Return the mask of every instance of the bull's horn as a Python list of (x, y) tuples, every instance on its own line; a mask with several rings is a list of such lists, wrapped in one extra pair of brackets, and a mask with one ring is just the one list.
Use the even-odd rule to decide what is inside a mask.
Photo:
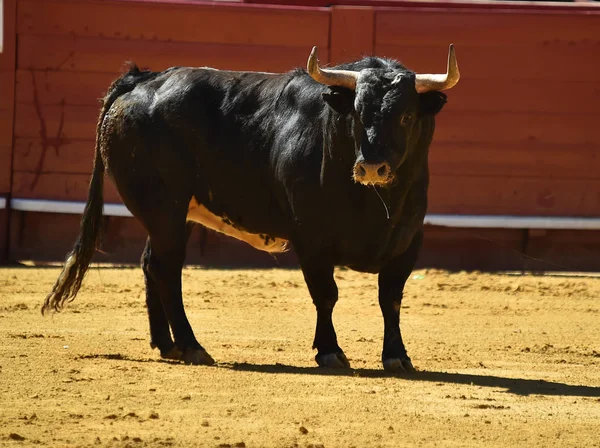
[(317, 57), (317, 47), (315, 46), (312, 50), (307, 63), (307, 72), (314, 80), (322, 84), (330, 86), (342, 86), (353, 90), (355, 89), (359, 73), (357, 72), (346, 70), (320, 69)]
[(449, 49), (447, 70), (446, 74), (417, 74), (415, 84), (417, 92), (421, 93), (434, 90), (440, 91), (449, 89), (455, 86), (458, 82), (460, 78), (460, 75), (456, 58), (453, 44), (450, 44)]

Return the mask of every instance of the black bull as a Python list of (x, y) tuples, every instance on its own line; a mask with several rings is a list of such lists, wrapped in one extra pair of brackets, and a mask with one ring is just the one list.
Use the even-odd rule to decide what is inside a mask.
[(197, 222), (271, 252), (285, 251), (291, 245), (295, 250), (318, 315), (313, 348), (317, 348), (316, 362), (323, 367), (346, 367), (350, 366), (337, 340), (331, 317), (339, 293), (333, 275), (335, 266), (347, 266), (358, 271), (378, 273), (379, 301), (384, 320), (383, 367), (394, 372), (414, 370), (401, 338), (399, 313), (404, 285), (414, 266), (422, 243), (428, 184), (428, 149), (434, 133), (434, 117), (447, 101), (441, 90), (451, 88), (460, 79), (452, 45), (446, 74), (416, 74), (395, 61), (372, 56), (330, 69), (320, 69), (314, 48), (306, 68), (283, 74), (221, 71), (207, 68), (172, 68), (162, 72), (139, 71), (134, 65), (110, 86), (99, 117), (93, 173), (78, 238), (51, 293), (47, 297), (41, 310), (58, 309), (76, 296), (99, 241), (103, 204), (103, 179), (105, 171), (112, 178), (125, 205), (144, 226), (149, 235), (141, 261), (146, 283), (146, 299), (152, 344), (163, 357), (195, 364), (213, 364), (213, 359), (197, 341), (185, 313), (182, 299), (181, 274), (191, 222)]

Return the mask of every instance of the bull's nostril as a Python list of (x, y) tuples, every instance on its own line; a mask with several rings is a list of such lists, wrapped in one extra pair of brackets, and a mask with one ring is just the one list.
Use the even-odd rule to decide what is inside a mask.
[(364, 167), (361, 165), (359, 165), (358, 168), (358, 173), (360, 176), (364, 176), (366, 175), (366, 171)]
[(382, 177), (386, 175), (387, 175), (387, 167), (386, 165), (382, 165), (377, 171), (377, 174)]

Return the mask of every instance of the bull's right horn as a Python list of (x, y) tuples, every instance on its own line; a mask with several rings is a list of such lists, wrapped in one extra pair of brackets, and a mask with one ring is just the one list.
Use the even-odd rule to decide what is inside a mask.
[(460, 78), (460, 74), (457, 62), (453, 44), (450, 44), (449, 48), (447, 70), (446, 74), (416, 74), (415, 85), (417, 92), (421, 93), (434, 90), (440, 91), (449, 89), (455, 86), (458, 82)]
[(317, 56), (317, 47), (315, 46), (312, 50), (307, 63), (307, 72), (314, 80), (322, 84), (330, 86), (340, 86), (355, 90), (359, 73), (357, 72), (346, 70), (322, 69), (319, 66)]

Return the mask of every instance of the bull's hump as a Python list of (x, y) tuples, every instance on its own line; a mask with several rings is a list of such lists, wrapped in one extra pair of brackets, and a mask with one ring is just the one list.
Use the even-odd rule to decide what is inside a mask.
[(266, 234), (254, 234), (234, 227), (229, 218), (216, 215), (201, 204), (193, 197), (190, 202), (188, 207), (187, 220), (199, 223), (210, 229), (237, 239), (243, 241), (257, 249), (272, 253), (279, 253), (289, 251), (289, 242), (284, 239)]

